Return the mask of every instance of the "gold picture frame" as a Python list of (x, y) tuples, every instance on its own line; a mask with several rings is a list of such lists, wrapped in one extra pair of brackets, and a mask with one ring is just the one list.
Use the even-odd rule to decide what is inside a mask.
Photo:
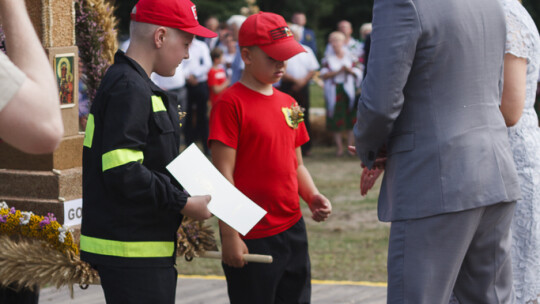
[(77, 135), (79, 130), (79, 110), (78, 106), (79, 92), (79, 65), (78, 50), (77, 46), (68, 46), (66, 47), (52, 47), (47, 49), (48, 54), (53, 73), (58, 86), (59, 101), (59, 105), (61, 109), (65, 132), (65, 136)]

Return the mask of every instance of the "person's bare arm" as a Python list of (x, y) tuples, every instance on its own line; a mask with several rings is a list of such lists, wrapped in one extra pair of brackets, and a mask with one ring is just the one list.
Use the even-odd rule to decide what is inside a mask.
[(504, 60), (504, 83), (500, 108), (507, 126), (513, 126), (518, 122), (522, 114), (524, 106), (526, 94), (526, 81), (527, 63), (526, 59), (517, 57), (507, 53)]
[(302, 87), (308, 84), (311, 80), (315, 74), (317, 72), (315, 71), (311, 71), (302, 79), (302, 83), (299, 85)]
[(336, 71), (329, 70), (325, 73), (320, 75), (320, 77), (324, 80), (335, 77), (335, 76), (344, 71), (345, 71), (346, 67), (343, 66), (340, 70)]
[(7, 54), (11, 61), (26, 75), (26, 79), (18, 91), (10, 101), (0, 112), (0, 138), (16, 148), (28, 153), (52, 153), (58, 145), (63, 135), (64, 130), (60, 113), (58, 89), (52, 69), (33, 27), (26, 10), (24, 1), (16, 0), (0, 0), (0, 18), (5, 35)]
[(229, 79), (226, 79), (223, 83), (219, 85), (215, 85), (211, 86), (213, 93), (218, 94), (225, 90), (230, 84), (230, 83)]
[(304, 165), (300, 147), (296, 147), (297, 162), (298, 161), (297, 173), (299, 192), (300, 195), (308, 205), (312, 213), (312, 218), (318, 222), (325, 221), (330, 215), (332, 211), (332, 207), (330, 201), (318, 191), (308, 170)]
[(315, 71), (310, 71), (305, 77), (298, 79), (296, 79), (293, 86), (292, 85), (292, 90), (297, 92), (304, 88), (309, 82), (313, 77), (315, 75)]
[[(246, 263), (243, 259), (243, 254), (249, 253), (248, 249), (238, 232), (224, 222), (219, 221), (219, 226), (221, 234), (222, 250), (222, 261), (226, 264), (232, 267), (243, 267)], [(234, 180), (233, 176), (236, 158), (236, 150), (216, 140), (212, 140), (211, 143), (211, 147), (212, 161), (214, 165), (229, 182), (234, 185)]]

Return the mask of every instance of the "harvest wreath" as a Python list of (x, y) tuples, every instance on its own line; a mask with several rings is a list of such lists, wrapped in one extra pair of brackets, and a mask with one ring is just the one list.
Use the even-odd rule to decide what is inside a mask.
[[(51, 285), (59, 288), (65, 285), (69, 287), (73, 297), (73, 285), (78, 284), (83, 288), (90, 284), (100, 284), (98, 272), (87, 263), (81, 260), (79, 254), (79, 245), (74, 237), (70, 228), (60, 225), (52, 213), (45, 216), (36, 215), (31, 212), (17, 210), (0, 201), (0, 285), (15, 285), (19, 287), (32, 289), (36, 286), (44, 286)], [(221, 253), (217, 251), (216, 242), (212, 228), (200, 221), (185, 217), (178, 230), (177, 249), (177, 256), (183, 256), (187, 261), (191, 261), (194, 257), (221, 259)], [(249, 262), (272, 263), (272, 256), (252, 254), (245, 254), (244, 259)]]
[[(58, 288), (64, 285), (71, 286), (78, 284), (82, 286), (90, 284), (99, 284), (99, 277), (96, 271), (88, 264), (80, 259), (78, 245), (70, 229), (59, 224), (52, 213), (45, 216), (36, 215), (31, 212), (21, 211), (9, 206), (4, 202), (0, 202), (0, 285), (6, 285), (15, 284), (20, 287), (32, 288), (36, 285), (40, 286), (53, 285)], [(178, 231), (177, 256), (183, 256), (189, 261), (196, 257), (203, 256), (207, 250), (216, 250), (217, 246), (211, 227), (193, 219), (185, 218)]]
[(0, 205), (0, 285), (16, 284), (20, 287), (32, 288), (36, 285), (40, 286), (53, 285), (58, 288), (63, 285), (84, 284), (92, 284), (98, 280), (97, 272), (79, 258), (79, 250), (71, 232), (68, 228), (59, 224), (51, 213), (46, 216), (35, 215), (31, 212), (23, 212), (10, 207), (3, 201)]

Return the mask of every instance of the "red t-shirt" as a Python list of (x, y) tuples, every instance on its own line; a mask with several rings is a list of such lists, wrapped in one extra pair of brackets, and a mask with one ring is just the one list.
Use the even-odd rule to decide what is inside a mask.
[(233, 177), (235, 185), (239, 190), (268, 212), (244, 238), (251, 239), (266, 237), (274, 235), (286, 230), (295, 224), (302, 216), (299, 204), (297, 169), (298, 164), (295, 149), (308, 141), (309, 137), (303, 122), (294, 130), (287, 122), (283, 108), (289, 108), (297, 102), (290, 96), (276, 89), (270, 97), (252, 90), (237, 82), (225, 91), (211, 111), (209, 141), (217, 140), (236, 150), (236, 159)]
[(210, 98), (212, 106), (214, 106), (220, 96), (224, 91), (218, 94), (214, 93), (211, 87), (216, 85), (220, 85), (224, 83), (226, 81), (227, 77), (225, 70), (222, 68), (211, 68), (208, 73), (208, 78), (207, 83), (210, 89)]

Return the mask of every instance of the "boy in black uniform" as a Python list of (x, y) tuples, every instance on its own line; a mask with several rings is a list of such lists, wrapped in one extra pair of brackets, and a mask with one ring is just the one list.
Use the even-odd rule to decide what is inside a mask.
[(214, 33), (198, 24), (195, 6), (188, 0), (139, 0), (131, 15), (130, 37), (131, 43), (125, 55), (121, 50), (116, 53), (114, 65), (107, 71), (95, 98), (88, 119), (83, 152), (83, 217), (81, 231), (81, 258), (96, 268), (99, 274), (107, 303), (174, 303), (177, 277), (174, 266), (177, 231), (182, 219), (182, 214), (197, 219), (205, 219), (211, 216), (207, 208), (210, 196), (188, 197), (179, 185), (166, 170), (166, 165), (179, 154), (180, 129), (177, 104), (149, 79), (151, 72), (164, 76), (172, 76), (182, 60), (188, 58), (188, 48), (195, 34), (204, 37), (215, 37)]

